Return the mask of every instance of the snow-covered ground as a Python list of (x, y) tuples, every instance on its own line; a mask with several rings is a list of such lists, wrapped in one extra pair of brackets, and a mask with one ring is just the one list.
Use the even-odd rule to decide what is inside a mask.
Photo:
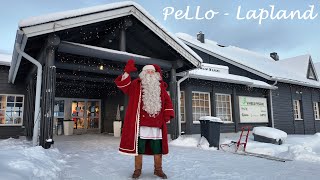
[[(170, 142), (169, 149), (169, 155), (164, 156), (163, 163), (164, 170), (170, 179), (285, 179), (319, 179), (320, 175), (319, 167), (320, 163), (320, 134), (313, 135), (288, 135), (287, 140), (281, 145), (276, 145), (254, 142), (251, 136), (248, 143), (247, 150), (251, 152), (261, 153), (294, 159), (293, 161), (285, 162), (278, 162), (254, 157), (244, 156), (228, 153), (208, 147), (207, 141), (203, 138), (200, 140), (200, 135), (184, 136)], [(45, 150), (40, 147), (31, 147), (30, 143), (24, 140), (18, 139), (12, 139), (0, 140), (0, 179), (10, 180), (13, 179), (65, 179), (69, 180), (78, 179), (92, 179), (96, 180), (103, 179), (130, 179), (134, 166), (133, 156), (125, 156), (118, 153), (119, 138), (115, 138), (109, 135), (103, 134), (88, 134), (86, 135), (62, 136), (55, 137), (55, 144), (53, 149)], [(153, 174), (153, 158), (145, 155), (143, 165), (143, 173), (140, 179), (157, 179)], [(224, 134), (221, 138), (221, 143), (237, 140), (239, 134)]]

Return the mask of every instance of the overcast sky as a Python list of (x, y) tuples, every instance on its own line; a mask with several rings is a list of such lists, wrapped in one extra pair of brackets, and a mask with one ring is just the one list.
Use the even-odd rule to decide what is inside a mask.
[[(194, 35), (201, 30), (207, 38), (219, 42), (219, 44), (236, 46), (258, 52), (267, 55), (274, 51), (278, 52), (280, 59), (296, 56), (308, 53), (312, 55), (314, 62), (320, 62), (320, 0), (314, 0), (222, 0), (196, 0), (192, 1), (188, 0), (135, 0), (152, 15), (169, 31), (173, 33), (183, 32)], [(120, 2), (115, 0), (11, 0), (2, 0), (0, 3), (0, 21), (1, 25), (0, 32), (0, 53), (12, 53), (15, 36), (19, 21), (28, 17), (69, 10), (87, 7), (114, 2)], [(313, 20), (271, 20), (269, 18), (260, 24), (258, 20), (236, 20), (238, 7), (241, 6), (241, 11), (240, 16), (245, 17), (247, 11), (252, 10), (266, 9), (270, 14), (271, 10), (270, 5), (274, 5), (276, 12), (280, 10), (298, 10), (302, 13), (310, 9), (309, 5), (314, 5), (314, 15), (319, 13), (318, 17)], [(210, 20), (187, 20), (183, 19), (179, 20), (175, 19), (174, 15), (168, 17), (164, 21), (163, 9), (166, 7), (173, 7), (175, 11), (180, 9), (186, 12), (187, 6), (190, 6), (189, 17), (195, 17), (197, 5), (200, 7), (199, 14), (201, 18), (209, 9), (220, 13)], [(227, 13), (230, 15), (223, 15)]]

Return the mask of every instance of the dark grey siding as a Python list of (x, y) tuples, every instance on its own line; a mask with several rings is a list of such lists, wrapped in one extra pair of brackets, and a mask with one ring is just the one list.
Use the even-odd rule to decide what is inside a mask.
[[(320, 132), (320, 120), (315, 120), (314, 115), (313, 106), (313, 102), (320, 102), (320, 91), (319, 89), (283, 83), (279, 82), (276, 86), (280, 88), (273, 91), (272, 94), (273, 114), (275, 127), (284, 131), (290, 134), (312, 134), (316, 132)], [(229, 73), (232, 74), (239, 75), (266, 82), (270, 84), (274, 83), (267, 80), (257, 75), (226, 62), (201, 51), (191, 47), (203, 60), (204, 63), (207, 63), (221, 65), (229, 67)], [(294, 120), (293, 104), (293, 100), (301, 100), (301, 106), (302, 120)], [(233, 99), (235, 106), (237, 103), (237, 99), (235, 94), (239, 94), (239, 90), (237, 87), (234, 91)], [(225, 126), (222, 131), (230, 131), (234, 126)], [(238, 131), (242, 125), (235, 123), (235, 128)], [(238, 113), (236, 108), (234, 109), (236, 114)], [(235, 117), (235, 122), (238, 120)], [(268, 100), (270, 101), (270, 97)]]
[(291, 88), (288, 84), (278, 83), (277, 85), (278, 89), (273, 91), (272, 96), (273, 111), (274, 121), (274, 127), (282, 130), (290, 134), (291, 134), (295, 133), (293, 107)]
[(245, 86), (233, 84), (210, 81), (190, 79), (187, 80), (182, 83), (182, 90), (185, 91), (186, 124), (186, 134), (200, 134), (200, 124), (193, 124), (192, 105), (192, 91), (206, 92), (210, 93), (211, 103), (211, 115), (216, 117), (216, 113), (215, 94), (217, 93), (230, 94), (232, 99), (232, 109), (233, 123), (221, 125), (221, 132), (225, 133), (226, 132), (236, 132), (240, 130), (244, 126), (249, 126), (253, 127), (258, 126), (268, 126), (271, 120), (271, 116), (269, 114), (269, 123), (240, 123), (238, 96), (263, 97), (268, 98), (268, 90), (261, 89), (255, 88), (249, 88)]
[[(0, 64), (0, 94), (15, 94), (24, 95), (26, 96), (26, 88), (24, 84), (9, 84), (8, 81), (9, 68), (11, 67), (5, 66), (1, 66)], [(24, 135), (24, 126), (0, 126), (0, 138), (16, 137)], [(23, 119), (24, 120), (23, 124), (25, 123), (26, 117), (26, 113), (28, 112), (24, 112)], [(24, 108), (26, 105), (26, 98), (25, 96), (24, 99)]]
[[(315, 119), (313, 107), (313, 102), (320, 102), (319, 93), (318, 89), (288, 84), (282, 83), (277, 83), (278, 89), (273, 91), (273, 107), (275, 127), (284, 131), (290, 134), (312, 134), (320, 131), (319, 124), (320, 121), (316, 121)], [(301, 104), (301, 111), (303, 120), (294, 120), (293, 101), (296, 100), (300, 100)]]
[(313, 106), (312, 93), (312, 89), (310, 88), (304, 88), (300, 91), (302, 92), (301, 96), (302, 102), (302, 111), (304, 126), (304, 133), (307, 134), (313, 134), (315, 133), (314, 120), (315, 122)]

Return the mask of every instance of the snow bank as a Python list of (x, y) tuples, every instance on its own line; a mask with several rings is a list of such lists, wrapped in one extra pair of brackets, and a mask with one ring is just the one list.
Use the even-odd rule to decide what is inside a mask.
[(34, 147), (31, 146), (30, 142), (23, 140), (15, 139), (9, 138), (11, 139), (1, 140), (0, 143), (0, 155), (1, 159), (0, 164), (0, 170), (1, 178), (10, 179), (58, 179), (60, 173), (63, 169), (65, 167), (66, 161), (63, 160), (63, 155), (59, 151), (59, 150), (54, 148), (50, 149), (44, 149), (40, 146)]
[(273, 128), (269, 127), (268, 127), (254, 127), (252, 132), (257, 135), (258, 135), (274, 139), (276, 139), (276, 141), (279, 141), (281, 139), (283, 142), (287, 137), (287, 133), (283, 131)]
[(193, 147), (202, 149), (207, 150), (217, 150), (217, 148), (213, 147), (209, 147), (209, 143), (205, 137), (200, 137), (200, 135), (184, 135), (177, 138), (177, 139), (170, 142), (169, 144), (175, 146), (189, 147)]
[(293, 138), (289, 139), (288, 140), (289, 145), (287, 155), (290, 158), (297, 160), (312, 162), (320, 162), (320, 133), (318, 133), (312, 136), (293, 136)]

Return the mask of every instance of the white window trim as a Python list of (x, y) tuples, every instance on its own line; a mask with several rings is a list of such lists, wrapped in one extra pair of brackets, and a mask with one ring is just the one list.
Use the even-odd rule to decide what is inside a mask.
[[(232, 98), (231, 94), (217, 93), (215, 93), (215, 97), (217, 95), (224, 95), (229, 96), (230, 102), (230, 108), (229, 106), (230, 110), (231, 121), (222, 121), (225, 123), (230, 123), (230, 124), (234, 123), (232, 113), (233, 112), (232, 105), (232, 99), (230, 98)], [(216, 103), (216, 98), (215, 101)]]
[[(197, 93), (208, 94), (208, 96), (209, 102), (208, 100), (209, 104), (209, 116), (211, 116), (211, 101), (210, 92), (195, 91), (193, 91), (191, 92), (193, 98), (193, 93)], [(192, 109), (192, 118), (193, 124), (200, 124), (200, 121), (193, 121), (193, 107), (191, 103)]]
[[(183, 100), (184, 104), (184, 121), (181, 121), (181, 123), (186, 123), (186, 117), (185, 104), (185, 92), (183, 91), (179, 91), (184, 94), (184, 102)], [(167, 91), (168, 94), (171, 99), (170, 95), (170, 91)], [(170, 124), (171, 121), (168, 121), (167, 124)], [(180, 115), (181, 117), (181, 113), (180, 111)]]
[[(183, 100), (184, 109), (184, 113), (183, 117), (184, 121), (181, 120), (181, 123), (186, 123), (186, 113), (185, 108), (186, 110), (185, 105), (185, 100), (186, 96), (185, 98), (185, 92), (184, 91), (180, 91), (182, 95), (183, 93), (184, 97), (183, 95), (184, 99)], [(180, 115), (181, 117), (181, 113), (180, 111)]]
[[(22, 105), (23, 109), (21, 117), (21, 123), (19, 124), (0, 124), (0, 126), (23, 126), (24, 119), (23, 118), (25, 109), (24, 108), (25, 95), (21, 94), (0, 94), (0, 96), (7, 96), (5, 97), (10, 96), (19, 96), (23, 97)], [(16, 103), (15, 101), (14, 103)]]
[(295, 102), (299, 102), (297, 103), (298, 117), (297, 119), (296, 116), (295, 112), (294, 113), (294, 119), (298, 121), (302, 121), (303, 120), (301, 112), (301, 109), (300, 100), (294, 100), (294, 105), (293, 109), (294, 107), (294, 112), (295, 110), (296, 103)]
[(316, 115), (315, 112), (316, 114), (315, 109), (312, 110), (314, 110), (314, 116), (315, 120), (320, 121), (320, 115), (319, 106), (319, 102), (314, 101), (313, 104), (313, 108), (316, 107), (314, 105), (316, 105), (317, 109), (317, 112), (318, 118), (316, 118)]

